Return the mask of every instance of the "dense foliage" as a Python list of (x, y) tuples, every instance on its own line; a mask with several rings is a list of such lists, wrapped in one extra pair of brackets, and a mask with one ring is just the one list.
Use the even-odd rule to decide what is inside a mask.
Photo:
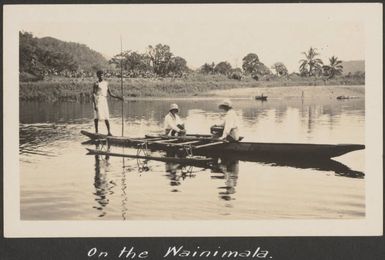
[(288, 75), (288, 71), (285, 65), (281, 62), (277, 62), (272, 66), (272, 70), (273, 68), (276, 72), (276, 75), (280, 76), (284, 76)]
[(200, 73), (207, 74), (214, 74), (215, 72), (215, 64), (213, 61), (211, 64), (207, 63), (203, 64), (199, 70)]
[(231, 72), (232, 68), (231, 64), (226, 61), (221, 61), (223, 62), (220, 62), (215, 66), (214, 71), (216, 73), (224, 75), (228, 75)]
[(21, 74), (28, 75), (28, 74), (42, 78), (47, 75), (61, 75), (73, 77), (80, 76), (84, 76), (91, 73), (97, 69), (104, 68), (108, 65), (107, 61), (102, 55), (83, 44), (61, 41), (51, 37), (37, 38), (30, 33), (26, 32), (19, 32), (19, 69)]
[(176, 56), (172, 53), (168, 45), (157, 44), (155, 47), (149, 45), (146, 53), (140, 53), (128, 51), (116, 55), (108, 62), (115, 65), (116, 70), (118, 70), (122, 64), (124, 76), (133, 77), (180, 77), (189, 71), (186, 60), (182, 57)]
[(269, 68), (259, 60), (257, 54), (253, 53), (249, 53), (244, 57), (242, 61), (243, 61), (242, 67), (245, 73), (246, 74), (250, 74), (253, 79), (257, 80), (271, 74), (271, 72)]
[[(188, 68), (186, 60), (182, 57), (174, 55), (171, 50), (170, 46), (161, 44), (148, 46), (144, 54), (133, 51), (125, 51), (116, 55), (108, 61), (99, 53), (82, 44), (62, 41), (51, 37), (37, 38), (27, 32), (19, 32), (20, 41), (19, 48), (20, 81), (35, 81), (51, 75), (75, 78), (82, 78), (94, 76), (95, 70), (104, 69), (107, 77), (120, 77), (122, 72), (124, 78), (164, 78), (168, 77), (175, 78), (186, 77), (193, 74), (224, 76), (231, 80), (247, 80), (245, 79), (268, 81), (282, 78), (291, 79), (285, 64), (281, 62), (276, 62), (270, 68), (275, 71), (275, 76), (271, 71), (259, 58), (256, 53), (248, 53), (242, 60), (242, 68), (233, 68), (228, 61), (205, 63), (195, 72)], [(347, 75), (353, 77), (364, 77), (364, 67), (361, 74), (344, 72), (344, 63), (334, 56), (329, 59), (329, 65), (323, 63), (316, 48), (310, 47), (304, 54), (305, 58), (300, 60), (299, 72), (298, 76), (305, 78), (319, 78), (325, 80), (329, 80), (338, 76)], [(351, 63), (351, 71), (359, 65)]]

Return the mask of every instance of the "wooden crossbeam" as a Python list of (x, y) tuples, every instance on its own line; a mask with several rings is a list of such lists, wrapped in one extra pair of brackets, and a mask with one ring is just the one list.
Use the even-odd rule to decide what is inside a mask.
[(165, 140), (164, 139), (159, 137), (160, 138), (149, 138), (151, 139), (147, 138), (134, 139), (130, 139), (130, 141), (139, 142), (149, 142), (147, 141), (152, 142), (161, 140)]
[(214, 142), (201, 145), (195, 146), (192, 148), (197, 149), (205, 147), (213, 146), (225, 143), (224, 141), (217, 141), (219, 142)]
[(145, 135), (146, 138), (154, 138), (159, 137), (163, 139), (175, 139), (188, 141), (191, 140), (199, 140), (203, 141), (204, 140), (212, 141), (213, 140), (211, 136), (201, 135), (202, 136), (197, 135), (193, 135), (177, 136), (158, 135)]
[(210, 134), (186, 134), (187, 137), (202, 137), (211, 138), (214, 136)]
[(173, 143), (169, 145), (176, 146), (182, 146), (190, 144), (198, 143), (202, 142), (201, 140), (197, 140), (195, 141), (191, 141), (179, 143)]
[(151, 142), (154, 143), (165, 143), (180, 140), (178, 139), (163, 139), (165, 140), (154, 141), (150, 140), (152, 141), (149, 141), (150, 144)]
[(111, 138), (115, 140), (119, 140), (137, 142), (143, 141), (143, 142), (147, 141), (151, 141), (164, 140), (164, 138), (159, 137), (155, 138), (155, 137), (150, 139), (148, 138), (132, 138), (120, 137), (114, 136), (112, 137), (107, 137), (107, 139), (110, 139)]

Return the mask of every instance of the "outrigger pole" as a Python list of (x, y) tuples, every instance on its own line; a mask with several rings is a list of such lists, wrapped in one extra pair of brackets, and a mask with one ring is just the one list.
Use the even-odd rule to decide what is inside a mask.
[(121, 69), (121, 90), (122, 104), (121, 108), (122, 116), (122, 131), (121, 135), (124, 136), (124, 107), (123, 90), (123, 67), (122, 63), (123, 59), (122, 40), (122, 38), (120, 35), (121, 51), (120, 65)]

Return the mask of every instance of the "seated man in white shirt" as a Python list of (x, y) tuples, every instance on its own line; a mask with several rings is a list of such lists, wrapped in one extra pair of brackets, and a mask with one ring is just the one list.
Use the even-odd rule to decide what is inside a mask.
[(230, 100), (223, 100), (219, 105), (219, 109), (223, 109), (226, 113), (222, 124), (216, 125), (213, 127), (223, 127), (223, 131), (222, 136), (219, 138), (231, 142), (237, 142), (240, 140), (239, 131), (239, 121), (238, 117), (236, 113), (232, 107), (232, 104)]
[(164, 122), (165, 134), (171, 136), (180, 136), (185, 134), (186, 133), (183, 122), (182, 121), (178, 115), (178, 113), (179, 109), (177, 104), (171, 104), (169, 112), (166, 116)]

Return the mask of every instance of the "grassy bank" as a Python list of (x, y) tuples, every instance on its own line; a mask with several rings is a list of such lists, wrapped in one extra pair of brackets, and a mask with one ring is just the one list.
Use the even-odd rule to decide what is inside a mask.
[(365, 98), (365, 88), (363, 85), (351, 86), (343, 85), (335, 86), (297, 86), (275, 87), (244, 88), (241, 89), (215, 90), (208, 93), (217, 97), (240, 98), (244, 98), (256, 96), (262, 94), (270, 99), (283, 98), (299, 98), (312, 99), (331, 98), (334, 100), (339, 96), (347, 96), (353, 98)]
[[(292, 86), (322, 86), (326, 85), (330, 86), (347, 85), (364, 85), (364, 79), (351, 77), (342, 77), (330, 80), (297, 77), (293, 78), (276, 78), (272, 80), (256, 81), (250, 78), (244, 78), (241, 80), (232, 80), (220, 75), (204, 75), (198, 74), (184, 78), (159, 78), (153, 79), (146, 78), (124, 79), (124, 95), (128, 97), (186, 97), (212, 95), (218, 90), (228, 90), (237, 88), (262, 88)], [(83, 78), (84, 79), (52, 78), (43, 81), (33, 82), (21, 82), (19, 95), (21, 100), (26, 101), (46, 101), (50, 102), (61, 101), (66, 101), (89, 102), (91, 98), (92, 85), (95, 79)], [(107, 79), (113, 92), (120, 95), (120, 79), (116, 78)]]

